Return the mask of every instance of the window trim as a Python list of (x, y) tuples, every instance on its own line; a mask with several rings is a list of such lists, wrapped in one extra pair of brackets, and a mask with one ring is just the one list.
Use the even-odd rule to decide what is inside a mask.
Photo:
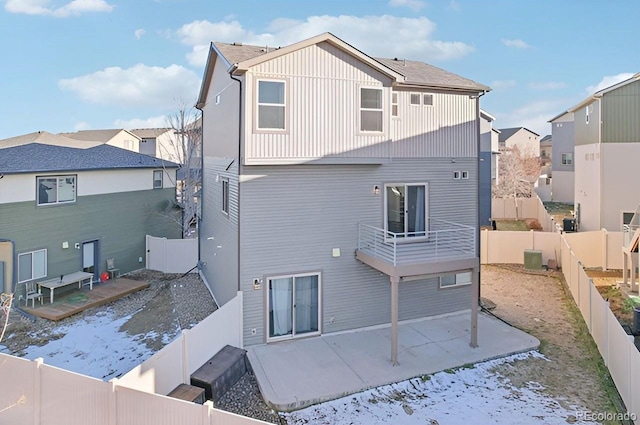
[[(360, 134), (384, 134), (385, 130), (385, 118), (384, 95), (384, 90), (382, 86), (367, 86), (363, 85), (358, 87), (358, 130)], [(361, 127), (363, 126), (362, 119), (362, 111), (379, 112), (382, 114), (381, 121), (382, 125), (380, 130), (365, 130)], [(376, 90), (380, 92), (381, 100), (379, 109), (369, 108), (362, 108), (362, 89)]]
[[(473, 281), (473, 271), (462, 271), (455, 273), (449, 273), (438, 277), (439, 289), (446, 289), (467, 286), (471, 285)], [(455, 280), (454, 284), (445, 284), (444, 286), (441, 279), (446, 276), (454, 276)], [(462, 280), (466, 274), (469, 276), (469, 281)], [(458, 280), (460, 277), (460, 283)]]
[[(409, 95), (409, 104), (412, 106), (421, 106), (422, 104), (422, 98), (421, 93), (417, 92), (410, 92)], [(417, 95), (418, 103), (413, 103), (413, 98), (414, 94), (416, 97)]]
[(561, 156), (561, 164), (564, 165), (573, 165), (573, 153), (562, 153)]
[(469, 178), (469, 172), (465, 170), (464, 169), (461, 173), (461, 179), (466, 180), (470, 179)]
[[(429, 186), (428, 182), (416, 182), (396, 183), (390, 182), (383, 185), (384, 189), (383, 202), (383, 225), (385, 242), (390, 242), (405, 243), (418, 242), (428, 240), (430, 231), (429, 204)], [(408, 187), (413, 186), (421, 186), (425, 188), (424, 211), (424, 217), (425, 225), (424, 236), (408, 236), (407, 226), (408, 214), (405, 209), (404, 216), (404, 221), (403, 225), (405, 229), (403, 236), (390, 237), (389, 233), (393, 233), (388, 228), (388, 192), (387, 188), (392, 186), (404, 186), (405, 194), (405, 199), (408, 192)], [(402, 233), (395, 233), (399, 235)]]
[(221, 179), (221, 190), (222, 202), (221, 209), (222, 213), (228, 216), (229, 216), (229, 178), (224, 177), (222, 178)]
[[(266, 295), (265, 322), (265, 338), (267, 343), (272, 342), (291, 340), (313, 336), (322, 335), (322, 271), (313, 271), (309, 272), (292, 273), (276, 275), (264, 276)], [(292, 294), (292, 300), (295, 301), (295, 279), (298, 277), (306, 277), (308, 276), (317, 276), (318, 286), (318, 330), (313, 332), (308, 332), (300, 334), (295, 334), (295, 323), (292, 321), (292, 333), (290, 334), (271, 337), (269, 333), (270, 327), (269, 312), (270, 314), (269, 291), (270, 281), (276, 279), (291, 278), (293, 279)], [(292, 320), (295, 316), (295, 306), (291, 309), (292, 315)]]
[[(153, 173), (153, 181), (152, 186), (154, 190), (157, 189), (162, 189), (164, 186), (164, 174), (163, 170), (154, 170)], [(156, 178), (157, 173), (159, 173), (160, 177), (159, 181), (161, 185), (157, 186), (156, 185), (156, 181), (158, 181)]]
[[(255, 85), (255, 100), (254, 107), (255, 105), (254, 116), (254, 132), (265, 133), (284, 133), (288, 132), (288, 87), (287, 89), (288, 81), (284, 79), (261, 77), (257, 77)], [(284, 128), (272, 128), (266, 127), (264, 128), (260, 127), (260, 123), (259, 116), (260, 106), (267, 106), (282, 107), (284, 110)], [(282, 83), (284, 89), (283, 104), (260, 103), (259, 93), (260, 81)]]
[[(421, 98), (423, 107), (424, 106), (428, 106), (430, 107), (434, 105), (434, 97), (432, 93), (422, 93), (422, 98)], [(430, 101), (431, 102), (427, 103), (425, 101), (425, 97), (429, 95)]]
[[(44, 278), (47, 276), (48, 257), (48, 253), (46, 248), (42, 248), (44, 249), (39, 249), (31, 251), (24, 252), (17, 255), (17, 269), (18, 283), (22, 283)], [(31, 254), (31, 278), (24, 280), (20, 280), (20, 257), (26, 255)], [(44, 275), (40, 276), (35, 276), (34, 269), (34, 261), (33, 263), (34, 254), (38, 252), (44, 252)]]
[[(59, 174), (55, 175), (42, 175), (36, 176), (36, 205), (39, 207), (43, 207), (56, 205), (71, 204), (77, 202), (77, 183), (78, 181), (77, 174)], [(56, 177), (56, 202), (40, 203), (40, 196), (39, 189), (40, 179), (51, 179)], [(69, 178), (74, 178), (73, 200), (65, 201), (59, 201), (58, 183), (58, 179), (66, 179)]]
[[(392, 118), (398, 118), (399, 116), (399, 93), (396, 91), (392, 91), (391, 94), (391, 114)], [(395, 114), (394, 111), (394, 107), (395, 109)]]

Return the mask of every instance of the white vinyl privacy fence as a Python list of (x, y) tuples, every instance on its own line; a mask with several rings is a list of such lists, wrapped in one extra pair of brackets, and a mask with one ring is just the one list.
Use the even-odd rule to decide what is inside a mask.
[(557, 232), (557, 227), (555, 221), (548, 213), (542, 202), (538, 196), (534, 194), (531, 198), (493, 198), (491, 216), (492, 220), (509, 219), (517, 220), (530, 219), (537, 219), (541, 226), (544, 232)]
[(198, 272), (195, 268), (198, 260), (198, 239), (174, 239), (160, 238), (146, 235), (146, 269), (161, 271), (165, 273), (185, 273), (189, 271)]
[(242, 298), (240, 294), (195, 327), (188, 331), (142, 364), (121, 378), (107, 382), (47, 365), (40, 359), (33, 361), (0, 353), (0, 424), (41, 425), (153, 425), (161, 424), (182, 425), (248, 425), (265, 424), (265, 422), (215, 409), (210, 402), (201, 405), (164, 396), (181, 383), (188, 383), (189, 374), (200, 366), (226, 344), (240, 346), (240, 335)]

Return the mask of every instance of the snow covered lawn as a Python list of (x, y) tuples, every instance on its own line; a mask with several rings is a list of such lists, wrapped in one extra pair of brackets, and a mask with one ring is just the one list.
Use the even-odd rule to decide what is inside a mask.
[(540, 353), (533, 351), (477, 364), (468, 368), (460, 368), (377, 388), (311, 407), (285, 415), (288, 424), (330, 424), (334, 425), (363, 424), (371, 425), (384, 424), (420, 424), (441, 425), (478, 424), (532, 425), (565, 424), (569, 423), (582, 424), (598, 423), (585, 420), (583, 413), (585, 409), (579, 406), (564, 407), (552, 397), (546, 394), (544, 387), (535, 382), (527, 382), (524, 386), (516, 387), (500, 371), (501, 367), (508, 366), (513, 362), (535, 358), (547, 360)]

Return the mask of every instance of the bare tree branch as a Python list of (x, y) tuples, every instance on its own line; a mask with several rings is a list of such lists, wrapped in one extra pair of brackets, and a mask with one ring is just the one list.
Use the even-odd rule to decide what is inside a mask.
[(517, 198), (531, 198), (534, 185), (540, 174), (542, 166), (539, 158), (528, 153), (524, 153), (519, 150), (517, 146), (514, 147), (502, 150), (499, 159), (499, 183), (493, 187), (493, 197), (498, 198), (513, 198), (516, 206), (516, 219), (518, 219), (517, 202)]

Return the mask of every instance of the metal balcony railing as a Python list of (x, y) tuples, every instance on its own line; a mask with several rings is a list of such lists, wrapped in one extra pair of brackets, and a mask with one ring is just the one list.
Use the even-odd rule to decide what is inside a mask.
[(396, 233), (363, 223), (359, 224), (357, 249), (366, 254), (390, 263), (394, 266), (408, 264), (444, 261), (472, 258), (476, 257), (476, 243), (477, 231), (474, 227), (437, 219), (429, 218), (429, 224), (430, 230), (424, 232), (402, 233)]

